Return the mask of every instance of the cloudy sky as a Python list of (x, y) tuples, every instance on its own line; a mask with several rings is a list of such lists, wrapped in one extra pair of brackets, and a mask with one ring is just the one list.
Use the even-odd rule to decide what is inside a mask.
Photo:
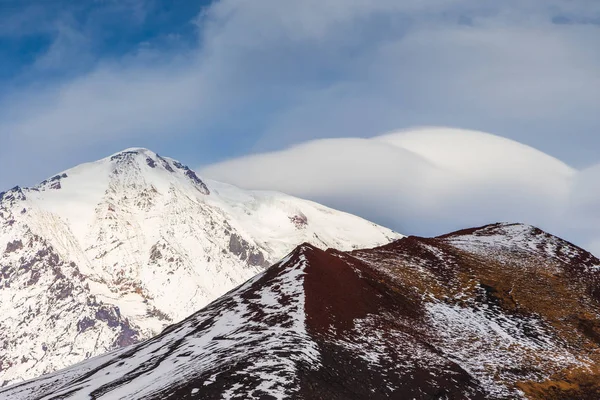
[[(600, 3), (596, 0), (311, 0), (293, 1), (271, 0), (169, 1), (147, 0), (1, 0), (0, 5), (0, 188), (32, 184), (78, 163), (100, 158), (127, 147), (142, 146), (179, 159), (205, 172), (250, 187), (270, 186), (354, 212), (406, 233), (431, 234), (474, 223), (518, 218), (547, 228), (600, 252), (600, 167), (600, 107)], [(486, 179), (443, 177), (457, 165), (437, 164), (419, 152), (406, 151), (369, 137), (417, 126), (440, 126), (485, 131), (538, 149), (551, 170), (508, 174), (511, 163), (488, 164)], [(277, 160), (276, 167), (285, 173), (286, 156), (300, 164), (315, 165), (310, 184), (284, 182), (262, 167), (264, 160)], [(412, 183), (397, 176), (424, 176), (424, 159), (442, 171), (432, 179)], [(459, 156), (471, 140), (461, 135), (441, 150)], [(337, 179), (342, 161), (363, 172), (354, 179)], [(387, 179), (370, 192), (359, 189), (385, 170)], [(522, 147), (497, 144), (508, 160)], [(448, 182), (463, 186), (451, 196), (439, 186)], [(327, 154), (343, 154), (348, 159), (322, 163)], [(527, 184), (521, 176), (542, 179), (547, 185)], [(485, 146), (486, 160), (499, 154)], [(254, 179), (242, 172), (257, 167)], [(479, 161), (471, 160), (470, 171), (477, 170)], [(485, 137), (489, 143), (499, 143), (495, 137)], [(221, 162), (242, 157), (230, 164)]]

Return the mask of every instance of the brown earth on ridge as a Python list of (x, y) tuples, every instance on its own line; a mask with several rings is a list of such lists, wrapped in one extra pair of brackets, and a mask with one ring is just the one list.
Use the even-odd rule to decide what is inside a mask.
[[(496, 224), (432, 238), (409, 237), (378, 248), (349, 252), (323, 251), (305, 243), (276, 265), (155, 338), (99, 360), (49, 377), (0, 391), (0, 398), (18, 399), (43, 397), (57, 399), (90, 392), (98, 399), (108, 398), (114, 390), (140, 390), (141, 382), (164, 380), (164, 385), (142, 398), (151, 399), (277, 399), (526, 399), (600, 399), (600, 261), (585, 250), (533, 227), (517, 224)], [(107, 383), (96, 384), (93, 377), (104, 376), (123, 364), (132, 366)]]

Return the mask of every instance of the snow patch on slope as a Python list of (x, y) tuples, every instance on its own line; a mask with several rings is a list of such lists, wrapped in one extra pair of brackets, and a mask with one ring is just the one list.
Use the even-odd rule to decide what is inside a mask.
[(567, 263), (577, 260), (581, 267), (589, 270), (600, 271), (600, 265), (596, 264), (586, 251), (575, 246), (557, 237), (546, 233), (535, 227), (523, 224), (505, 223), (491, 225), (463, 234), (459, 231), (455, 234), (445, 235), (447, 241), (453, 246), (462, 250), (482, 256), (493, 257), (502, 262), (508, 262), (514, 260), (516, 252), (526, 256), (535, 257), (541, 257)]
[[(492, 398), (512, 398), (523, 397), (522, 393), (501, 383), (516, 380), (526, 381), (530, 380), (543, 381), (559, 370), (571, 366), (587, 366), (572, 354), (565, 350), (555, 340), (551, 332), (544, 328), (541, 322), (532, 317), (510, 316), (493, 307), (489, 307), (484, 304), (479, 307), (464, 307), (436, 302), (426, 303), (429, 322), (437, 331), (437, 342), (433, 344), (446, 355), (479, 381)], [(531, 365), (530, 371), (526, 374), (513, 375), (512, 368), (516, 365)], [(541, 365), (546, 372), (541, 373)]]

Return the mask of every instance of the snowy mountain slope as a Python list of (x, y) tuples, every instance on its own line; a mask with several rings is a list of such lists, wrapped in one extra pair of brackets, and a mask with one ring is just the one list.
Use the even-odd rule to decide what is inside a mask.
[[(371, 399), (597, 399), (600, 392), (600, 310), (597, 259), (573, 245), (526, 225), (497, 224), (430, 239), (409, 237), (375, 249), (346, 252), (319, 249), (307, 244), (300, 246), (279, 263), (152, 339), (52, 374), (2, 390), (0, 396), (8, 400), (89, 398), (102, 399)], [(480, 252), (483, 242), (488, 252)]]
[[(175, 379), (175, 386), (181, 386), (192, 380), (197, 380), (200, 373), (204, 378), (197, 386), (223, 387), (218, 374), (224, 369), (239, 377), (239, 382), (224, 390), (223, 397), (228, 398), (255, 391), (278, 398), (294, 385), (298, 370), (296, 362), (318, 365), (317, 350), (307, 336), (304, 318), (304, 300), (302, 285), (306, 262), (301, 250), (239, 287), (179, 324), (169, 327), (159, 336), (139, 345), (89, 360), (73, 367), (67, 373), (61, 372), (42, 378), (49, 387), (61, 386), (60, 391), (45, 396), (43, 392), (27, 383), (17, 387), (18, 397), (33, 398), (100, 396), (104, 394), (112, 398), (133, 399), (154, 397), (172, 383), (171, 378)], [(175, 396), (177, 387), (167, 388)], [(7, 399), (13, 395), (4, 393)]]
[(0, 385), (48, 373), (121, 346), (154, 336), (166, 326), (180, 320), (264, 269), (302, 242), (309, 242), (319, 247), (348, 249), (386, 244), (400, 235), (354, 216), (278, 193), (244, 191), (222, 183), (201, 180), (193, 171), (176, 161), (143, 149), (129, 149), (99, 161), (79, 166), (53, 177), (33, 188), (15, 188), (0, 195), (0, 332)]

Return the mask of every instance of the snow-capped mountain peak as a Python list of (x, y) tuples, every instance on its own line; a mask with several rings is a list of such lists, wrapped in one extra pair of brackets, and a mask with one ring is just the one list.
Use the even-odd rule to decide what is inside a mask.
[(54, 175), (32, 188), (14, 188), (0, 195), (0, 330), (5, 333), (0, 341), (0, 385), (52, 371), (114, 348), (153, 336), (167, 325), (178, 321), (262, 270), (302, 242), (309, 242), (321, 248), (333, 247), (345, 250), (387, 243), (402, 236), (363, 219), (310, 202), (279, 193), (245, 191), (223, 183), (202, 180), (192, 169), (175, 160), (142, 148), (130, 148), (95, 162), (83, 164)]

